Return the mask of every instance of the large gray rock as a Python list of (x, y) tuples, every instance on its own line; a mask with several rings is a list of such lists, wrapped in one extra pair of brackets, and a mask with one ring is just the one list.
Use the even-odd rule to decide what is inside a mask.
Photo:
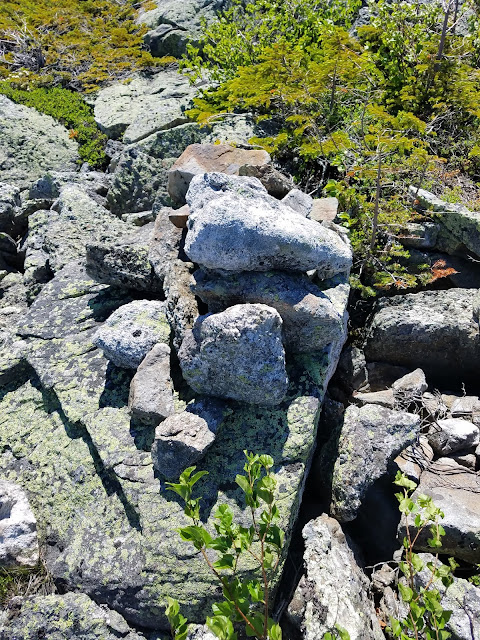
[(86, 269), (92, 277), (100, 282), (138, 291), (146, 291), (152, 293), (162, 293), (162, 281), (157, 277), (149, 260), (150, 242), (153, 231), (153, 222), (137, 230), (132, 229), (129, 235), (116, 241), (108, 241), (86, 244)]
[(0, 181), (10, 183), (21, 188), (27, 188), (36, 180), (49, 171), (55, 171), (74, 170), (78, 157), (78, 144), (70, 138), (67, 129), (48, 116), (41, 114), (34, 109), (17, 104), (5, 97), (0, 95)]
[(103, 350), (105, 356), (118, 367), (130, 369), (136, 369), (150, 350), (159, 342), (168, 344), (170, 333), (170, 328), (165, 313), (165, 303), (158, 301), (138, 300), (122, 306), (115, 311), (98, 331), (93, 339), (94, 343)]
[[(435, 505), (443, 511), (444, 517), (440, 522), (445, 531), (445, 535), (442, 539), (441, 554), (452, 555), (473, 564), (480, 563), (480, 502), (479, 497), (480, 485), (479, 474), (474, 472), (459, 464), (450, 458), (440, 458), (434, 462), (422, 473), (418, 487), (411, 497), (414, 501), (421, 493), (431, 496)], [(417, 538), (416, 548), (425, 551), (430, 550), (427, 540), (430, 536), (428, 529)], [(405, 523), (402, 518), (399, 527), (398, 536), (402, 540), (405, 535)], [(415, 536), (415, 528), (413, 523), (409, 523), (411, 532)]]
[(378, 303), (375, 314), (369, 328), (368, 337), (365, 349), (366, 360), (381, 361), (408, 367), (412, 369), (419, 367), (430, 377), (437, 379), (442, 376), (451, 379), (453, 375), (458, 380), (464, 380), (468, 377), (477, 377), (480, 366), (480, 337), (477, 320), (474, 316), (473, 302), (476, 289), (451, 289), (446, 291), (428, 291), (382, 299)]
[(32, 567), (36, 565), (39, 559), (39, 548), (37, 536), (37, 523), (24, 490), (20, 486), (1, 480), (0, 485), (0, 567)]
[(384, 636), (375, 612), (374, 602), (369, 596), (369, 580), (358, 563), (355, 551), (350, 540), (345, 534), (337, 521), (324, 514), (309, 522), (303, 529), (305, 544), (304, 562), (305, 570), (288, 609), (287, 617), (301, 633), (304, 640), (318, 640), (329, 632), (335, 634), (337, 623), (347, 631), (351, 640), (383, 640)]
[(50, 640), (144, 640), (144, 636), (138, 634), (131, 628), (120, 614), (103, 606), (99, 606), (85, 594), (68, 593), (64, 595), (53, 595), (29, 597), (22, 601), (20, 611), (8, 621), (0, 626), (0, 640), (31, 640), (35, 638), (44, 638)]
[(169, 217), (173, 210), (168, 208), (161, 207), (158, 211), (155, 211), (156, 215), (153, 232), (151, 238), (149, 253), (149, 260), (154, 270), (156, 277), (163, 283), (169, 265), (175, 260), (184, 258), (187, 259), (183, 251), (184, 230), (176, 227), (170, 222)]
[(5, 232), (10, 233), (16, 224), (14, 224), (17, 208), (21, 205), (20, 196), (20, 191), (18, 187), (6, 183), (0, 182), (0, 232)]
[(474, 450), (479, 443), (480, 439), (480, 431), (478, 427), (470, 421), (459, 418), (447, 418), (449, 419), (438, 420), (431, 425), (428, 435), (428, 440), (437, 455), (447, 456), (452, 453), (462, 451)]
[(264, 273), (246, 272), (229, 275), (216, 275), (204, 270), (197, 270), (194, 275), (193, 292), (209, 306), (209, 310), (214, 312), (239, 303), (260, 303), (276, 309), (284, 321), (282, 329), (286, 350), (293, 352), (305, 352), (319, 350), (332, 341), (338, 338), (343, 332), (343, 320), (326, 294), (305, 275), (273, 271)]
[(238, 174), (241, 176), (254, 177), (259, 179), (269, 194), (278, 199), (281, 199), (294, 189), (294, 185), (292, 180), (274, 168), (271, 164), (259, 165), (251, 165), (247, 164), (240, 167)]
[(195, 464), (202, 459), (215, 440), (218, 429), (224, 419), (231, 411), (228, 406), (220, 401), (211, 398), (198, 401), (188, 406), (186, 411), (170, 416), (156, 428), (154, 441), (152, 447), (152, 458), (155, 469), (165, 477), (169, 479), (177, 479), (185, 468)]
[(157, 159), (133, 147), (124, 151), (119, 159), (112, 176), (112, 184), (107, 196), (107, 203), (110, 210), (118, 216), (130, 213), (151, 210), (156, 199), (162, 199), (163, 206), (169, 206), (171, 202), (166, 189), (168, 168), (174, 160)]
[(302, 271), (317, 269), (321, 277), (325, 278), (349, 270), (352, 260), (350, 248), (336, 233), (294, 213), (290, 208), (268, 195), (262, 184), (256, 178), (245, 178), (214, 173), (200, 175), (193, 178), (187, 196), (190, 212), (185, 251), (192, 261), (210, 269), (233, 271), (267, 271), (271, 269)]
[(123, 142), (129, 144), (137, 142), (159, 131), (173, 128), (188, 121), (184, 111), (189, 105), (196, 92), (195, 88), (191, 86), (188, 79), (175, 71), (170, 72), (165, 71), (150, 78), (139, 75), (128, 84), (118, 82), (100, 90), (96, 98), (94, 112), (96, 122), (102, 131), (112, 138), (119, 138), (123, 136)]
[(193, 329), (187, 333), (179, 352), (180, 363), (185, 380), (197, 393), (238, 400), (251, 404), (270, 405), (278, 404), (286, 395), (288, 380), (285, 368), (285, 356), (281, 335), (282, 321), (280, 315), (273, 309), (265, 305), (256, 304), (234, 305), (222, 313), (200, 317), (196, 322)]
[(287, 205), (301, 215), (305, 217), (309, 218), (313, 207), (313, 198), (307, 194), (295, 188), (290, 191), (282, 200), (283, 203)]
[(107, 241), (111, 242), (127, 234), (131, 228), (106, 209), (95, 202), (79, 185), (66, 185), (61, 190), (52, 210), (40, 210), (29, 217), (29, 229), (25, 245), (26, 254), (25, 261), (25, 279), (30, 285), (47, 281), (52, 273), (56, 273), (69, 262), (84, 258), (87, 243)]
[(175, 410), (173, 392), (173, 385), (170, 373), (170, 348), (165, 344), (161, 343), (154, 346), (141, 363), (137, 370), (130, 386), (129, 409), (134, 420), (149, 425), (156, 426), (167, 417), (173, 414)]
[(182, 154), (169, 170), (168, 175), (168, 193), (177, 204), (183, 205), (190, 184), (194, 176), (203, 174), (216, 172), (231, 175), (238, 175), (240, 167), (246, 164), (262, 166), (271, 161), (269, 154), (263, 150), (247, 150), (224, 144), (205, 144), (191, 144)]
[[(366, 405), (360, 408), (352, 405), (345, 411), (343, 424), (340, 434), (335, 433), (330, 442), (338, 440), (338, 453), (333, 469), (332, 480), (331, 515), (341, 522), (348, 522), (355, 518), (365, 495), (374, 482), (386, 474), (390, 462), (404, 449), (416, 440), (420, 427), (420, 416), (397, 411), (395, 411), (376, 405)], [(327, 466), (330, 449), (328, 442), (321, 456)]]

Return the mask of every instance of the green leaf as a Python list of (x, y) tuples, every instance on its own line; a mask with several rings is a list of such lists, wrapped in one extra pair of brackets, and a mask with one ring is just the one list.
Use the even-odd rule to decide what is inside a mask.
[(414, 594), (413, 595), (413, 590), (409, 587), (399, 582), (398, 587), (402, 598), (405, 603), (409, 603), (412, 599)]
[(235, 557), (230, 554), (223, 554), (217, 561), (212, 564), (218, 571), (229, 569), (233, 569), (235, 561)]
[(282, 640), (282, 631), (280, 625), (270, 618), (268, 620), (268, 636), (269, 640)]
[(250, 492), (251, 488), (247, 478), (246, 477), (241, 475), (237, 475), (235, 479), (235, 481), (246, 494)]
[(221, 640), (237, 640), (237, 635), (234, 631), (233, 625), (230, 619), (225, 616), (218, 615), (211, 617), (207, 617), (206, 622), (207, 626), (214, 635)]
[(340, 640), (350, 640), (350, 635), (347, 630), (346, 630), (338, 624), (335, 624), (335, 629), (337, 630)]

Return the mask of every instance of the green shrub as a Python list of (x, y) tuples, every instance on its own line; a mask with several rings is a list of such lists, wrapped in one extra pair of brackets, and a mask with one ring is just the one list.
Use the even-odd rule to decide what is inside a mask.
[(51, 116), (70, 130), (70, 137), (76, 140), (79, 144), (79, 153), (81, 161), (89, 163), (93, 167), (103, 168), (106, 160), (104, 149), (107, 138), (98, 128), (94, 119), (92, 109), (84, 100), (79, 93), (63, 88), (35, 88), (30, 90), (14, 88), (10, 83), (3, 81), (0, 85), (0, 92), (15, 102), (34, 108), (40, 112)]

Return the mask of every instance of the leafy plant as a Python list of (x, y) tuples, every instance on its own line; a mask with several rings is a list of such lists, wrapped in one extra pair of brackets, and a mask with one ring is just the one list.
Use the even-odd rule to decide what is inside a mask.
[[(192, 498), (193, 486), (208, 472), (202, 471), (194, 473), (195, 467), (188, 468), (181, 475), (178, 483), (168, 483), (168, 488), (178, 494), (185, 502), (185, 513), (193, 524), (178, 530), (182, 539), (191, 543), (201, 553), (210, 569), (222, 586), (224, 600), (212, 606), (213, 615), (207, 618), (207, 626), (220, 640), (236, 640), (235, 623), (243, 623), (247, 636), (265, 640), (281, 640), (281, 627), (271, 618), (270, 585), (278, 567), (285, 534), (275, 523), (279, 516), (278, 509), (274, 501), (275, 481), (271, 473), (273, 459), (267, 455), (257, 455), (244, 451), (247, 460), (244, 466), (245, 475), (236, 475), (236, 482), (245, 494), (246, 505), (249, 509), (252, 523), (248, 528), (235, 523), (233, 511), (228, 505), (220, 505), (215, 514), (215, 535), (212, 535), (200, 521), (200, 498)], [(175, 640), (184, 640), (186, 633), (186, 621), (179, 613), (178, 603), (170, 599), (167, 613), (174, 632)], [(246, 576), (239, 571), (239, 562), (245, 553), (255, 562), (261, 575), (261, 579)], [(217, 559), (212, 561), (207, 553), (210, 549), (217, 552)]]
[[(406, 535), (403, 541), (404, 558), (399, 567), (405, 579), (398, 584), (400, 595), (408, 610), (407, 616), (400, 620), (391, 618), (388, 630), (396, 639), (407, 640), (411, 638), (430, 640), (446, 640), (452, 635), (444, 629), (451, 616), (452, 612), (443, 609), (441, 605), (441, 594), (434, 584), (439, 578), (446, 588), (453, 582), (452, 571), (458, 566), (453, 558), (449, 558), (449, 565), (438, 563), (438, 551), (442, 546), (441, 537), (446, 534), (439, 520), (444, 517), (443, 512), (435, 506), (430, 496), (420, 494), (415, 501), (410, 497), (417, 485), (400, 472), (396, 473), (395, 484), (404, 490), (396, 494), (399, 504), (399, 509), (405, 519)], [(413, 551), (418, 538), (428, 526), (431, 537), (426, 541), (433, 550), (437, 550), (435, 561), (426, 563)], [(426, 586), (419, 586), (416, 576), (425, 569), (431, 573)], [(413, 517), (413, 524), (409, 519)]]

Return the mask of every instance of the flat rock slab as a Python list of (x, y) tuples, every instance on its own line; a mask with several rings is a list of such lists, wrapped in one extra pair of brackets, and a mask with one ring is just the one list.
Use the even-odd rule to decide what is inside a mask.
[(0, 95), (0, 180), (22, 188), (27, 188), (47, 172), (54, 171), (75, 170), (78, 157), (78, 145), (74, 140), (70, 139), (68, 130), (49, 116), (41, 114), (34, 109), (17, 104), (5, 97)]
[(245, 272), (229, 275), (219, 275), (203, 270), (197, 270), (194, 274), (194, 283), (191, 290), (208, 306), (210, 311), (218, 311), (239, 303), (258, 303), (267, 305), (277, 310), (283, 321), (283, 337), (286, 350), (292, 352), (305, 352), (319, 350), (343, 334), (343, 318), (325, 293), (305, 275), (275, 271), (262, 273), (254, 272)]
[[(451, 555), (473, 564), (480, 563), (480, 475), (460, 465), (450, 458), (440, 458), (434, 462), (422, 473), (419, 485), (412, 496), (413, 501), (419, 494), (425, 494), (431, 496), (435, 505), (443, 511), (445, 516), (440, 522), (445, 531), (445, 535), (442, 539), (442, 554)], [(431, 536), (428, 532), (419, 536), (416, 546), (419, 550), (430, 551), (427, 540)], [(403, 519), (399, 526), (399, 538), (403, 539), (406, 532)], [(411, 522), (411, 532), (416, 530)]]
[(437, 379), (443, 375), (451, 380), (453, 375), (459, 381), (472, 377), (477, 378), (480, 365), (480, 337), (477, 320), (474, 315), (473, 304), (476, 289), (452, 289), (445, 291), (428, 291), (380, 300), (370, 326), (365, 351), (368, 361), (381, 361), (404, 366), (412, 369), (421, 368), (429, 378)]
[(270, 155), (264, 150), (249, 150), (238, 148), (225, 144), (192, 144), (184, 151), (168, 172), (168, 191), (173, 200), (179, 204), (184, 204), (187, 191), (193, 177), (200, 174), (216, 172), (232, 175), (238, 175), (240, 167), (246, 164), (262, 166), (270, 161)]
[(176, 72), (162, 72), (152, 78), (137, 76), (128, 84), (119, 82), (108, 86), (98, 93), (95, 103), (94, 113), (97, 124), (110, 138), (122, 138), (126, 144), (135, 143), (158, 131), (172, 128), (188, 122), (184, 112), (190, 103), (197, 90), (190, 85), (188, 78)]
[[(420, 416), (397, 411), (395, 411), (376, 405), (366, 405), (360, 408), (352, 405), (345, 412), (340, 434), (334, 434), (333, 440), (338, 440), (338, 453), (333, 469), (332, 485), (331, 514), (342, 523), (353, 520), (369, 487), (386, 473), (390, 461), (417, 438), (420, 427)], [(330, 450), (328, 442), (322, 454), (322, 456)]]
[(199, 317), (192, 330), (187, 333), (178, 354), (184, 378), (194, 391), (201, 394), (233, 399), (253, 404), (268, 405), (278, 404), (284, 398), (288, 384), (285, 366), (285, 354), (281, 337), (282, 321), (280, 316), (273, 308), (260, 304), (243, 304), (234, 306), (221, 313)]
[(334, 232), (293, 212), (290, 208), (268, 195), (260, 181), (255, 178), (237, 177), (214, 173), (196, 176), (191, 182), (187, 196), (190, 212), (185, 250), (191, 260), (209, 269), (231, 271), (267, 271), (273, 269), (292, 271), (305, 271), (316, 269), (322, 279), (349, 270), (352, 258), (349, 246)]
[(43, 637), (49, 640), (88, 640), (143, 640), (144, 636), (137, 634), (117, 612), (96, 604), (85, 594), (68, 593), (64, 595), (34, 596), (22, 601), (20, 612), (7, 622), (0, 626), (0, 640), (27, 640)]
[(302, 533), (305, 541), (304, 566), (306, 571), (302, 577), (289, 606), (287, 614), (288, 618), (301, 633), (304, 640), (318, 640), (328, 633), (336, 633), (336, 624), (340, 624), (349, 634), (350, 638), (358, 640), (383, 640), (384, 636), (375, 612), (374, 602), (368, 597), (369, 581), (362, 568), (358, 565), (351, 541), (346, 537), (337, 521), (324, 514), (305, 525)]

